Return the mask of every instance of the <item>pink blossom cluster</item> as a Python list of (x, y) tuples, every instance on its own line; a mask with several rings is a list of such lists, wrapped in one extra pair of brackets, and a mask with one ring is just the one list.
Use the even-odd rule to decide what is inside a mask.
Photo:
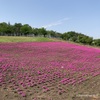
[[(28, 93), (27, 91), (29, 88), (33, 88), (36, 87), (40, 88), (40, 91), (44, 93), (47, 92), (51, 91), (56, 88), (59, 94), (61, 94), (67, 92), (60, 86), (65, 85), (66, 85), (66, 88), (69, 85), (74, 86), (82, 83), (87, 80), (97, 76), (100, 75), (100, 49), (93, 48), (84, 46), (62, 42), (33, 42), (35, 43), (30, 42), (26, 43), (0, 43), (0, 87), (9, 88), (13, 89), (11, 90), (23, 97), (27, 97)], [(33, 95), (35, 92), (35, 90), (32, 91), (34, 91)]]

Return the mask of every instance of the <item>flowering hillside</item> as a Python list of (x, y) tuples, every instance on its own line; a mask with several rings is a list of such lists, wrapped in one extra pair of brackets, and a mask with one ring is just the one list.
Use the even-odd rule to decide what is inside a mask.
[(100, 49), (93, 48), (84, 46), (81, 46), (74, 44), (63, 42), (33, 42), (35, 43), (29, 42), (24, 42), (22, 43), (0, 43), (0, 100), (82, 100), (99, 100), (100, 86)]

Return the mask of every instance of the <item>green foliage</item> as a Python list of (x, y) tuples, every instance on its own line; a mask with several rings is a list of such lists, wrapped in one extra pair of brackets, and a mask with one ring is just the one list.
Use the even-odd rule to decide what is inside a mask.
[(34, 35), (34, 36), (38, 36), (39, 34), (39, 29), (38, 28), (34, 28), (33, 27), (32, 32)]
[(20, 32), (26, 36), (31, 33), (32, 33), (32, 27), (27, 24), (25, 24), (20, 28)]
[(45, 38), (47, 34), (47, 32), (45, 28), (44, 28), (40, 28), (39, 30), (39, 34), (40, 32)]
[(9, 23), (2, 22), (1, 24), (0, 22), (0, 36), (35, 36), (50, 37), (57, 37), (55, 38), (60, 37), (61, 37), (61, 33), (60, 33), (53, 31), (49, 31), (42, 27), (43, 28), (32, 28), (30, 25), (26, 24), (22, 25), (21, 23), (16, 23), (13, 25), (12, 25)]
[(68, 32), (67, 32), (63, 34), (62, 35), (62, 39), (69, 41), (78, 42), (76, 43), (81, 43), (85, 44), (92, 45), (93, 39), (92, 37), (87, 36), (83, 34), (72, 31)]
[(58, 38), (62, 38), (62, 34), (58, 32), (52, 30), (48, 30), (47, 33), (49, 36), (49, 37)]
[(3, 22), (1, 23), (0, 24), (0, 35), (5, 35), (7, 31), (7, 23)]
[(77, 40), (77, 36), (78, 36), (76, 32), (72, 31), (70, 32), (65, 32), (62, 36), (63, 39), (65, 40), (69, 40), (75, 42)]
[(97, 39), (93, 40), (93, 38), (80, 33), (74, 32), (75, 31), (66, 32), (62, 34), (52, 30), (46, 30), (46, 29), (42, 27), (43, 28), (32, 28), (30, 25), (26, 24), (22, 25), (21, 23), (16, 23), (13, 25), (12, 25), (8, 22), (9, 23), (3, 22), (1, 23), (0, 24), (0, 36), (37, 36), (53, 38), (62, 38), (63, 40), (70, 41), (74, 42), (79, 43), (85, 44), (92, 45), (100, 46), (100, 39)]
[(22, 24), (20, 23), (15, 23), (13, 27), (14, 31), (13, 29), (14, 35), (19, 36), (21, 35), (21, 30)]
[(94, 40), (93, 41), (93, 45), (100, 46), (100, 39), (96, 39)]

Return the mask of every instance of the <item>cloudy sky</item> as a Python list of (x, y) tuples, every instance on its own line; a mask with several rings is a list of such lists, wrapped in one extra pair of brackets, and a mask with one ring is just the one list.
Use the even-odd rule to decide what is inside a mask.
[(32, 26), (33, 27), (38, 27), (36, 28), (44, 27), (48, 30), (53, 30), (55, 31), (65, 33), (63, 32), (74, 31), (79, 32), (90, 36), (96, 38), (100, 38), (100, 0), (0, 0), (0, 22), (9, 22), (12, 24), (17, 23), (28, 24)]

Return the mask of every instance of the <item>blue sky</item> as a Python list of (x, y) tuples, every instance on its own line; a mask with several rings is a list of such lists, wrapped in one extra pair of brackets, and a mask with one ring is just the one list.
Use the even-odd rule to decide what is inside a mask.
[(55, 31), (65, 33), (63, 32), (74, 31), (79, 32), (90, 36), (94, 38), (100, 38), (100, 0), (0, 0), (0, 22), (9, 22), (12, 24), (17, 23), (28, 24), (32, 26), (33, 27), (38, 27), (36, 28), (44, 27), (48, 30), (53, 30)]

